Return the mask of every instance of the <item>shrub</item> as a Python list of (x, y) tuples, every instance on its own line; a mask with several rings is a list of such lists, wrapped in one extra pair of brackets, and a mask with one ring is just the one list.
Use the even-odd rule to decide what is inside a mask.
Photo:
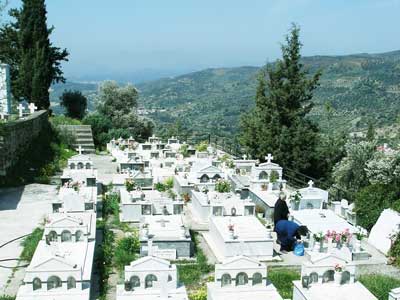
[(168, 189), (172, 189), (174, 184), (174, 180), (173, 177), (171, 177), (167, 178), (164, 182), (165, 188)]
[(14, 296), (4, 295), (0, 295), (0, 300), (14, 300), (17, 298)]
[(373, 294), (380, 300), (387, 300), (389, 291), (400, 286), (400, 280), (395, 278), (390, 277), (386, 275), (376, 274), (369, 274), (360, 276), (359, 281)]
[(166, 190), (166, 188), (164, 184), (159, 182), (157, 182), (154, 186), (155, 189), (160, 192), (165, 192)]
[(103, 200), (103, 207), (102, 209), (103, 213), (103, 217), (105, 217), (105, 218), (111, 215), (118, 216), (119, 216), (119, 196), (117, 193), (111, 192), (111, 193), (105, 196)]
[(292, 281), (301, 279), (300, 272), (299, 272), (295, 270), (280, 268), (270, 268), (268, 271), (268, 277), (274, 285), (280, 294), (284, 299), (289, 298), (287, 299), (292, 299), (293, 293), (293, 285)]
[(229, 181), (222, 179), (221, 179), (217, 181), (215, 186), (215, 190), (220, 193), (226, 193), (230, 192), (231, 188), (231, 183), (230, 185)]
[(208, 147), (208, 142), (206, 141), (202, 141), (204, 142), (200, 142), (196, 147), (196, 151), (201, 152), (206, 152)]
[(128, 265), (137, 258), (140, 248), (140, 242), (137, 233), (135, 233), (131, 236), (123, 238), (117, 242), (117, 245), (115, 249), (114, 259), (116, 267), (120, 270), (121, 270), (125, 267), (124, 266)]
[(190, 156), (188, 150), (189, 146), (187, 144), (183, 144), (183, 146), (182, 144), (179, 150), (179, 153), (183, 155), (184, 158), (186, 158)]
[(134, 190), (136, 186), (136, 184), (134, 180), (132, 179), (127, 179), (125, 182), (125, 186), (127, 191), (130, 192)]
[(375, 184), (366, 187), (362, 189), (356, 194), (355, 201), (355, 207), (357, 215), (357, 219), (358, 225), (370, 230), (379, 218), (381, 212), (386, 208), (391, 207), (391, 205), (397, 197), (396, 193), (393, 188), (387, 185), (379, 184)]
[(400, 234), (399, 232), (395, 238), (394, 242), (391, 247), (389, 254), (390, 256), (394, 258), (394, 262), (399, 268), (400, 266)]
[(35, 228), (31, 234), (24, 238), (24, 239), (21, 244), (23, 248), (22, 252), (20, 256), (22, 260), (30, 262), (32, 258), (40, 240), (42, 239), (44, 230), (41, 228)]
[(207, 300), (207, 290), (206, 285), (202, 285), (199, 289), (194, 290), (193, 292), (189, 293), (188, 298), (191, 300)]

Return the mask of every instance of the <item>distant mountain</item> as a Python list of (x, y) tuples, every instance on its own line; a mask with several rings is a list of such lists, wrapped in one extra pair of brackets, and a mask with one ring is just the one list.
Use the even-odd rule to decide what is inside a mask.
[[(359, 54), (343, 56), (319, 56), (305, 57), (303, 61), (305, 66), (312, 72), (321, 69), (323, 73), (320, 86), (317, 90), (313, 99), (315, 106), (310, 117), (314, 119), (325, 129), (332, 130), (343, 129), (355, 131), (365, 128), (366, 124), (371, 121), (379, 126), (393, 123), (400, 113), (400, 50), (381, 54)], [(237, 132), (240, 114), (253, 107), (256, 84), (256, 77), (260, 67), (245, 67), (208, 69), (179, 76), (143, 83), (138, 85), (140, 92), (140, 104), (145, 108), (154, 108), (149, 115), (160, 126), (180, 120), (183, 124), (192, 129), (226, 135), (230, 135)], [(325, 109), (327, 101), (331, 103), (334, 109), (329, 115)]]

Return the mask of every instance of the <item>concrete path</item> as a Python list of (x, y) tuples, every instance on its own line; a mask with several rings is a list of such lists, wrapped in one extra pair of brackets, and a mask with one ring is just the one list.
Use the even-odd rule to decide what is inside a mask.
[[(51, 212), (51, 203), (57, 194), (57, 190), (56, 186), (37, 184), (32, 184), (25, 186), (16, 188), (0, 189), (0, 245), (21, 236), (31, 233), (42, 221), (47, 214)], [(20, 243), (22, 241), (18, 240), (0, 248), (0, 259), (18, 258), (22, 250)], [(12, 291), (6, 290), (7, 282), (12, 273), (12, 269), (0, 267), (0, 294), (6, 293), (11, 294), (15, 294), (19, 286), (11, 287)], [(16, 261), (5, 263), (0, 263), (1, 265), (11, 267), (16, 266)]]

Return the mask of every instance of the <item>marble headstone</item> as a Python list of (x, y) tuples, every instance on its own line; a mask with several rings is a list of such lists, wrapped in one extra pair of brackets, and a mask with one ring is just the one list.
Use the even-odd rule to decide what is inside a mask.
[(10, 78), (10, 69), (9, 65), (5, 64), (0, 64), (0, 113), (6, 114), (10, 114), (11, 112), (11, 97)]
[(371, 230), (368, 240), (368, 242), (380, 251), (386, 255), (390, 249), (391, 245), (391, 237), (395, 234), (399, 232), (400, 228), (400, 214), (390, 209), (385, 209), (381, 214), (378, 220)]

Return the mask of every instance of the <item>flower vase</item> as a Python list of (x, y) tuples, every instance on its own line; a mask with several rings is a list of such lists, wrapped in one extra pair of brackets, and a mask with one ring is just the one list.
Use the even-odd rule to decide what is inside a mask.
[(314, 241), (313, 253), (314, 252), (319, 253), (321, 249), (320, 242)]
[(229, 233), (230, 238), (233, 239), (234, 239), (234, 231), (232, 230), (230, 230)]
[(361, 252), (361, 240), (356, 239), (354, 247), (354, 252)]
[(342, 276), (342, 272), (339, 272), (335, 271), (334, 276), (334, 282), (336, 285), (340, 285), (341, 283)]
[(333, 248), (333, 243), (332, 238), (329, 238), (327, 243), (328, 249), (328, 253), (331, 253)]

